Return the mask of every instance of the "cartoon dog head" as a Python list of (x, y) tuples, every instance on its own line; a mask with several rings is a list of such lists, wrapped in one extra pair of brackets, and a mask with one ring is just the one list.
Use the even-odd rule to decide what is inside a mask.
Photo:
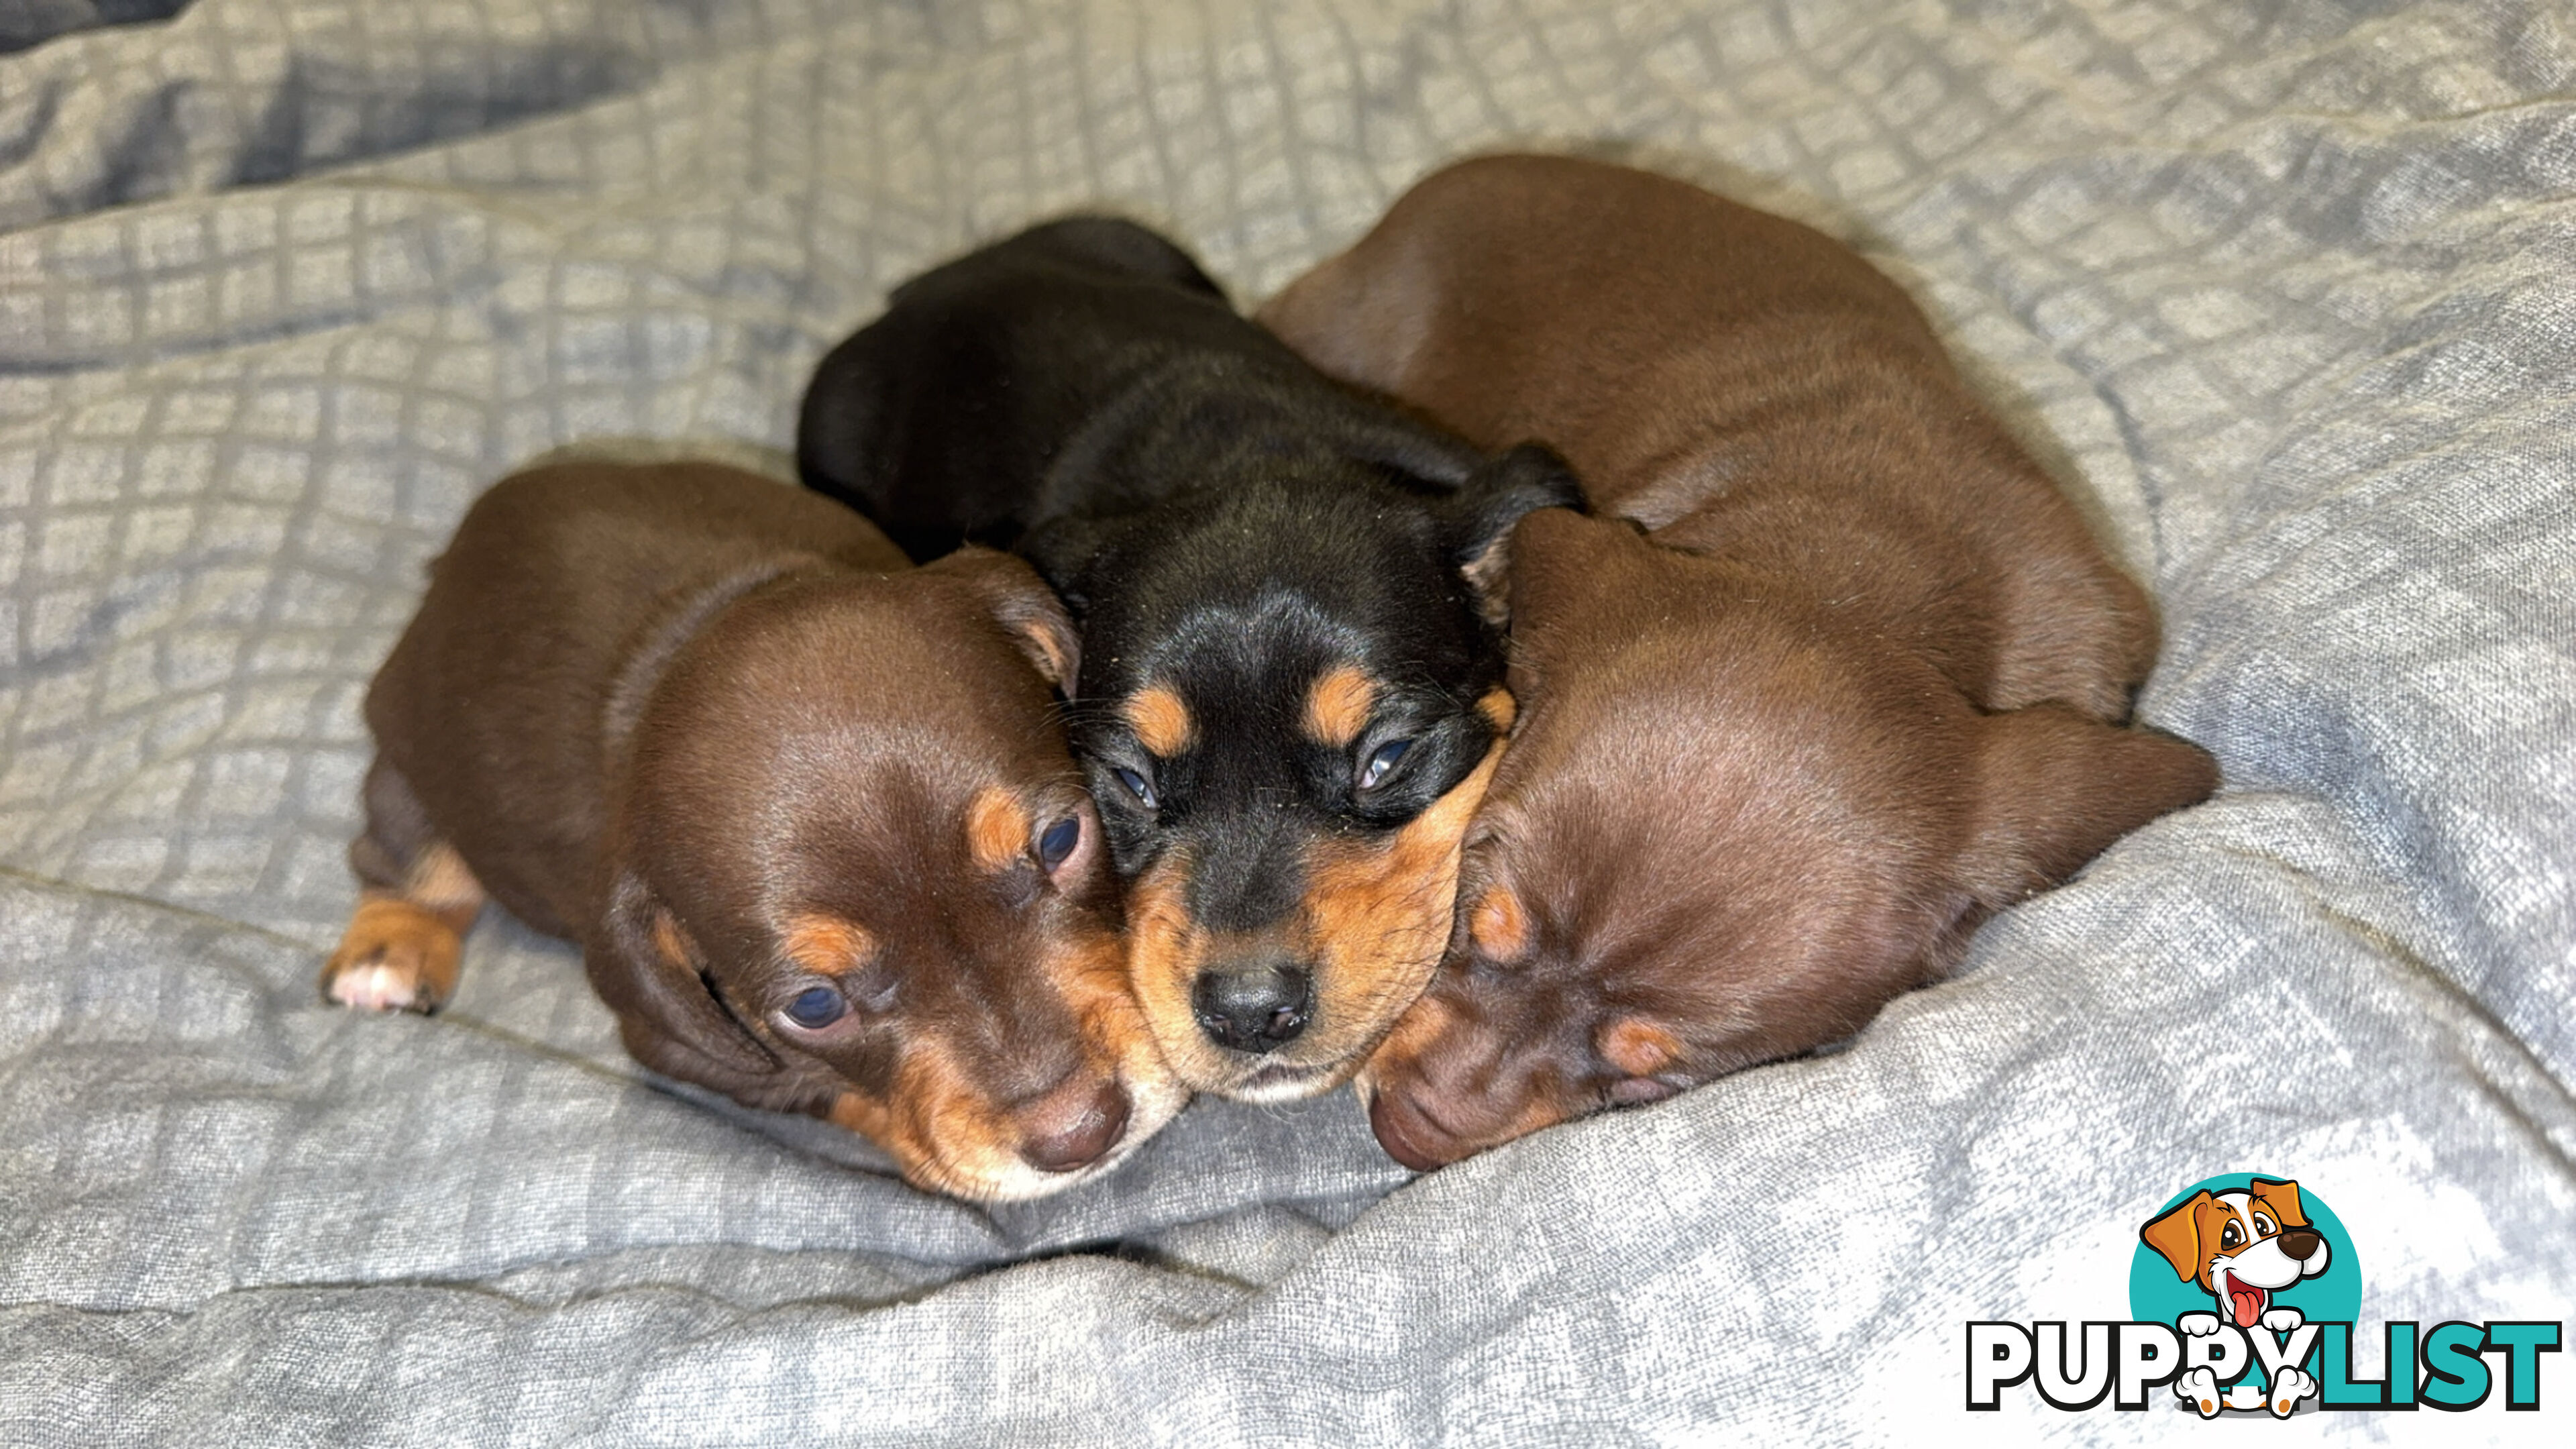
[(2249, 1329), (2261, 1320), (2274, 1292), (2325, 1271), (2331, 1256), (2323, 1236), (2307, 1224), (2296, 1182), (2255, 1178), (2245, 1190), (2213, 1194), (2204, 1190), (2141, 1227), (2141, 1239), (2172, 1266), (2180, 1279), (2210, 1291), (2236, 1326)]

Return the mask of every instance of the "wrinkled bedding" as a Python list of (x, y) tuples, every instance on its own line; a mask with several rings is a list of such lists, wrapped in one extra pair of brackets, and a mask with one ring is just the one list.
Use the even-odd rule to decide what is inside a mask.
[[(1908, 1442), (1959, 1420), (1966, 1320), (2122, 1318), (2136, 1228), (2174, 1192), (2223, 1171), (2292, 1175), (2339, 1212), (2365, 1267), (2364, 1320), (2576, 1317), (2576, 1227), (2576, 22), (2553, 4), (1695, 0), (910, 0), (203, 0), (28, 10), (0, 60), (0, 1440), (13, 1444), (1660, 1443), (1778, 1433), (1795, 1442)], [(2168, 642), (2141, 713), (2215, 751), (2228, 786), (1983, 929), (1956, 979), (1901, 1000), (1845, 1048), (1555, 1131), (1418, 1180), (1380, 1154), (1348, 1095), (1279, 1109), (1201, 1101), (1118, 1175), (1059, 1199), (987, 1211), (910, 1191), (864, 1143), (650, 1078), (625, 1058), (572, 953), (493, 913), (470, 939), (462, 997), (440, 1018), (364, 1018), (318, 1005), (312, 976), (349, 909), (364, 684), (419, 597), (422, 565), (484, 482), (566, 444), (706, 454), (779, 470), (806, 371), (903, 276), (977, 240), (1073, 206), (1106, 205), (1175, 231), (1250, 303), (1357, 234), (1405, 184), (1448, 157), (1508, 144), (1605, 153), (1683, 174), (1845, 236), (1914, 291), (1990, 395), (2159, 598)], [(2061, 1415), (2023, 1394), (1981, 1429), (2097, 1441), (2215, 1432), (2178, 1408)], [(2564, 1434), (2566, 1383), (2533, 1415), (2327, 1416), (2340, 1436)]]

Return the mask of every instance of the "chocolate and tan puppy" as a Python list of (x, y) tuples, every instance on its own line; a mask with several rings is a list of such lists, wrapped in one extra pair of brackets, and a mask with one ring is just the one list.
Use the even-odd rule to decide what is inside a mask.
[(2125, 723), (2156, 650), (2148, 600), (2106, 557), (2071, 505), (1972, 393), (1905, 294), (1845, 247), (1810, 229), (1640, 171), (1571, 159), (1497, 156), (1453, 166), (1416, 186), (1362, 241), (1274, 298), (1261, 318), (1327, 374), (1393, 395), (1488, 448), (1539, 438), (1571, 461), (1598, 516), (1534, 512), (1510, 538), (1511, 686), (1523, 713), (1466, 845), (1459, 931), (1437, 980), (1376, 1056), (1364, 1081), (1379, 1139), (1400, 1160), (1426, 1169), (1595, 1108), (1640, 1101), (1851, 1034), (1893, 996), (1946, 970), (1982, 917), (2071, 873), (2124, 833), (2215, 788), (2214, 762), (2191, 743)]
[(327, 997), (357, 1007), (434, 1011), (455, 988), (461, 938), (488, 894), (536, 929), (581, 941), (591, 982), (618, 1016), (625, 1045), (646, 1066), (758, 1107), (820, 1114), (884, 1146), (915, 1185), (985, 1201), (1038, 1197), (1105, 1171), (1170, 1118), (1183, 1100), (1125, 986), (1114, 882), (1094, 812), (1056, 721), (1054, 690), (1076, 667), (1075, 635), (1055, 599), (1025, 563), (975, 548), (915, 570), (877, 530), (844, 508), (755, 475), (709, 464), (626, 465), (584, 462), (534, 469), (499, 482), (469, 510), (365, 704), (380, 752), (364, 786), (368, 825), (351, 856), (366, 891), (322, 982)]

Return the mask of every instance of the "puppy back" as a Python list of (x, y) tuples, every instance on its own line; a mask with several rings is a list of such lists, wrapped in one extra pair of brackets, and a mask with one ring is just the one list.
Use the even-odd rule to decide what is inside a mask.
[(523, 919), (559, 933), (592, 913), (593, 868), (604, 818), (607, 708), (621, 677), (692, 596), (768, 562), (825, 561), (873, 573), (905, 566), (901, 556), (874, 528), (847, 510), (759, 475), (708, 464), (626, 465), (578, 460), (507, 477), (476, 500), (438, 561), (419, 609), (369, 689), (365, 712), (383, 759), (409, 781), (439, 832), (457, 846), (495, 896)]

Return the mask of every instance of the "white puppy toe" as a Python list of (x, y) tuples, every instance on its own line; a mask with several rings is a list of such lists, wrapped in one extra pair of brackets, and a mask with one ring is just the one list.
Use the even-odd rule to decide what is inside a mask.
[(2176, 1320), (2176, 1327), (2188, 1337), (2212, 1337), (2220, 1331), (2221, 1322), (2214, 1314), (2193, 1312), (2180, 1315)]
[(2267, 1310), (2261, 1317), (2261, 1324), (2266, 1330), (2276, 1333), (2287, 1333), (2295, 1330), (2303, 1324), (2303, 1316), (2298, 1309), (2291, 1307), (2279, 1307)]
[(342, 1005), (365, 1010), (384, 1011), (409, 1009), (416, 1000), (416, 984), (409, 973), (377, 962), (344, 969), (329, 982), (328, 993), (332, 1000)]

